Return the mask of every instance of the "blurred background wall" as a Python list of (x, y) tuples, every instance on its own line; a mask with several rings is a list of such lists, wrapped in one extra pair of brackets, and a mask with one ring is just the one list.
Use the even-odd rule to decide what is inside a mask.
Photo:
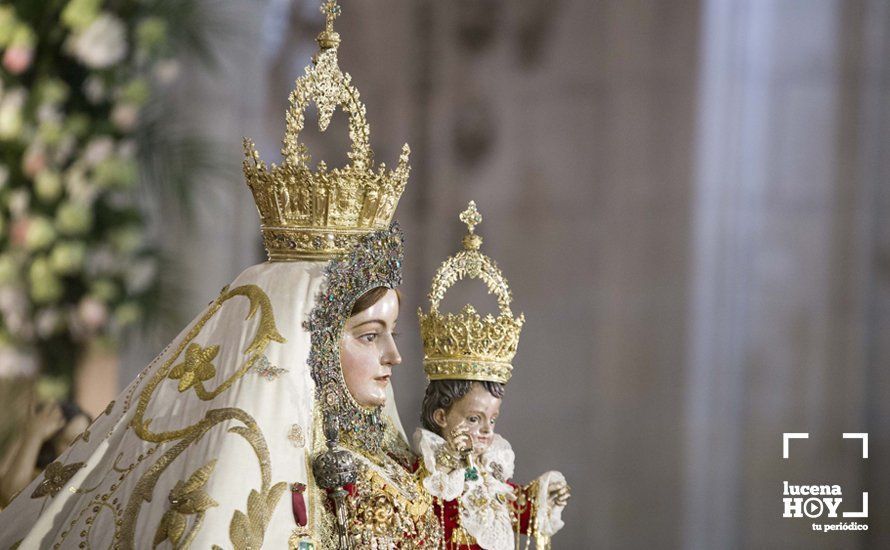
[[(462, 229), (456, 215), (473, 198), (483, 215), (484, 251), (497, 260), (513, 288), (515, 309), (528, 317), (498, 428), (517, 450), (517, 479), (524, 482), (546, 469), (563, 470), (575, 490), (556, 548), (887, 548), (890, 541), (890, 214), (890, 6), (882, 0), (510, 0), (343, 0), (341, 64), (352, 75), (366, 104), (377, 161), (395, 162), (403, 141), (412, 145), (412, 176), (398, 213), (408, 236), (401, 345), (404, 362), (394, 382), (405, 429), (414, 431), (424, 384), (415, 315), (437, 265), (458, 247)], [(219, 42), (223, 64), (215, 71), (187, 70), (169, 106), (213, 138), (232, 165), (208, 181), (195, 220), (166, 218), (158, 232), (166, 248), (181, 257), (182, 318), (191, 318), (245, 267), (263, 259), (255, 210), (240, 173), (240, 136), (253, 136), (266, 160), (276, 160), (288, 91), (315, 48), (313, 39), (322, 22), (315, 0), (236, 1), (229, 4), (242, 33)], [(840, 483), (851, 502), (861, 490), (870, 493), (869, 531), (818, 535), (807, 520), (782, 519), (781, 483)], [(130, 345), (120, 379), (128, 382), (175, 333), (170, 328)], [(333, 163), (347, 151), (346, 125), (336, 119), (329, 133), (309, 137), (314, 158)], [(808, 442), (796, 442), (791, 460), (781, 460), (782, 432), (811, 432)], [(869, 432), (871, 457), (861, 461), (857, 441), (841, 439), (842, 432)], [(485, 295), (468, 285), (450, 299), (453, 305)]]

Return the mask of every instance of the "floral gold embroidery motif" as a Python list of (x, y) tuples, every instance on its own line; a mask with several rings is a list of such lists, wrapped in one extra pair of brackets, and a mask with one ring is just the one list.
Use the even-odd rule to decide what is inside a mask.
[(203, 400), (210, 400), (227, 389), (250, 369), (269, 342), (274, 341), (284, 343), (285, 339), (278, 331), (275, 324), (271, 303), (267, 295), (257, 285), (244, 285), (232, 289), (224, 288), (221, 294), (192, 328), (178, 347), (148, 382), (140, 394), (131, 424), (137, 436), (146, 441), (159, 442), (177, 440), (186, 436), (198, 423), (185, 428), (158, 433), (147, 429), (151, 420), (143, 417), (156, 389), (168, 376), (173, 364), (181, 355), (186, 348), (200, 333), (206, 323), (218, 312), (225, 302), (239, 296), (247, 297), (250, 302), (250, 308), (247, 319), (252, 318), (259, 311), (260, 320), (256, 335), (244, 353), (250, 357), (245, 364), (214, 390), (208, 392), (200, 382), (194, 386), (199, 397)]
[(156, 546), (169, 539), (173, 545), (177, 546), (185, 533), (187, 526), (187, 516), (195, 515), (195, 520), (189, 535), (184, 538), (182, 546), (187, 547), (199, 529), (203, 521), (205, 510), (219, 505), (204, 490), (204, 486), (212, 473), (216, 463), (215, 458), (197, 470), (184, 482), (178, 481), (169, 494), (168, 499), (171, 505), (160, 521), (153, 543)]
[(174, 366), (168, 375), (170, 379), (179, 380), (178, 390), (183, 393), (190, 388), (202, 382), (213, 378), (216, 374), (216, 369), (211, 362), (218, 354), (219, 350), (219, 345), (209, 346), (203, 349), (199, 344), (191, 343), (186, 351), (186, 356), (183, 362)]
[(274, 509), (281, 496), (288, 488), (288, 483), (284, 481), (271, 485), (271, 465), (269, 459), (269, 450), (258, 426), (252, 420), (245, 422), (246, 426), (230, 428), (230, 432), (240, 435), (253, 447), (256, 454), (259, 459), (262, 479), (260, 491), (251, 490), (247, 502), (247, 514), (237, 509), (234, 513), (230, 525), (230, 540), (236, 550), (247, 550), (262, 548), (265, 531)]
[(385, 494), (381, 494), (372, 497), (357, 507), (357, 513), (358, 519), (368, 526), (375, 534), (382, 534), (386, 532), (392, 521), (394, 512), (393, 511), (394, 506), (389, 496)]
[(81, 462), (65, 465), (57, 461), (48, 465), (44, 472), (44, 479), (36, 488), (30, 498), (40, 498), (48, 495), (54, 497), (77, 472), (85, 464)]
[(247, 515), (240, 511), (235, 511), (230, 527), (230, 539), (237, 550), (248, 550), (261, 548), (263, 543), (263, 536), (276, 503), (287, 488), (287, 482), (279, 482), (269, 490), (260, 493), (255, 490), (251, 490), (248, 500), (248, 510)]

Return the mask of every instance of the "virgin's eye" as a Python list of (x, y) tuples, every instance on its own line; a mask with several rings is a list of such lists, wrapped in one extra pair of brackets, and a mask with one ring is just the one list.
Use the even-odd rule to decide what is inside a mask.
[(370, 333), (360, 336), (360, 339), (366, 342), (371, 343), (375, 341), (378, 335), (375, 333)]

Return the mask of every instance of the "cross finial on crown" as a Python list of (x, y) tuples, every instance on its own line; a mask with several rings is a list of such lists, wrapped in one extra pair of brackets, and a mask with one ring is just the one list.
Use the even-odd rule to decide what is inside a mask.
[(334, 21), (341, 13), (341, 9), (336, 0), (326, 0), (320, 7), (320, 11), (326, 16), (326, 21), (325, 30), (317, 36), (317, 41), (323, 50), (332, 49), (336, 49), (339, 44), (340, 40), (339, 34), (335, 32), (333, 27)]
[(482, 243), (482, 238), (474, 233), (474, 228), (481, 223), (482, 217), (476, 207), (475, 201), (470, 200), (468, 206), (459, 216), (460, 220), (467, 225), (469, 232), (463, 239), (463, 243), (466, 249), (471, 250), (478, 250)]
[(338, 5), (336, 0), (327, 0), (320, 8), (321, 12), (326, 15), (326, 30), (332, 33), (334, 20), (341, 14), (341, 7)]
[(459, 219), (466, 224), (470, 233), (474, 233), (474, 228), (482, 222), (482, 216), (478, 211), (475, 202), (471, 200), (468, 204), (468, 207), (460, 214)]

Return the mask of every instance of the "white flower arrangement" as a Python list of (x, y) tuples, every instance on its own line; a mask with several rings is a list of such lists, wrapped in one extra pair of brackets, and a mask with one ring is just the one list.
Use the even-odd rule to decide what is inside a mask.
[[(136, 136), (145, 121), (144, 108), (158, 89), (168, 86), (180, 72), (170, 32), (177, 28), (200, 34), (199, 23), (182, 20), (181, 12), (164, 13), (174, 5), (163, 0), (70, 0), (59, 2), (41, 0), (13, 0), (0, 6), (0, 377), (33, 373), (38, 369), (70, 377), (78, 352), (97, 339), (112, 341), (121, 336), (121, 331), (144, 317), (158, 279), (158, 256), (147, 241), (144, 221), (134, 191), (140, 180), (140, 143)], [(71, 359), (68, 364), (47, 364), (42, 351), (51, 349)], [(39, 36), (35, 28), (54, 29)], [(179, 7), (196, 0), (180, 0)]]
[(123, 60), (127, 52), (126, 28), (123, 22), (116, 17), (107, 13), (101, 15), (82, 31), (71, 36), (68, 43), (69, 51), (86, 66), (93, 69), (102, 69), (107, 68)]

